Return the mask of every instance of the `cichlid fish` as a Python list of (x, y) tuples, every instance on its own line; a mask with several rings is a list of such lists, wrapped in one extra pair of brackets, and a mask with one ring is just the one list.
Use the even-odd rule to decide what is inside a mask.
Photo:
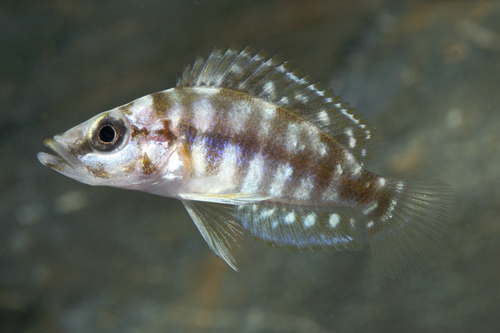
[(37, 156), (41, 163), (64, 175), (86, 184), (138, 190), (158, 195), (180, 199), (210, 248), (237, 271), (233, 251), (244, 231), (270, 246), (305, 251), (362, 249), (365, 229), (378, 265), (384, 274), (392, 277), (399, 276), (420, 263), (436, 246), (446, 227), (454, 199), (453, 191), (448, 185), (437, 181), (417, 181), (381, 177), (365, 169), (365, 163), (373, 154), (374, 130), (334, 94), (277, 57), (268, 58), (264, 51), (255, 54), (249, 47), (242, 50), (235, 46), (224, 52), (216, 47), (206, 61), (199, 57), (192, 67), (187, 66), (173, 88), (142, 97), (128, 104), (102, 113), (44, 143), (54, 154), (40, 152)]

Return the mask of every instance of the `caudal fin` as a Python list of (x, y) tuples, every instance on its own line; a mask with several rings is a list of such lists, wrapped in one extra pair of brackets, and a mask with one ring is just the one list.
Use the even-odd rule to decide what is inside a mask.
[(452, 188), (447, 184), (436, 181), (416, 181), (393, 179), (386, 179), (384, 187), (380, 192), (377, 208), (367, 215), (367, 227), (368, 237), (377, 263), (384, 274), (392, 278), (400, 276), (412, 269), (421, 265), (424, 259), (433, 253), (446, 230), (454, 200), (454, 194)]

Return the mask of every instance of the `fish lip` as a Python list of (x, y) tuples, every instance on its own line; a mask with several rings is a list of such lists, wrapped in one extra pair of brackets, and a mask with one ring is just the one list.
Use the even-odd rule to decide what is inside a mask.
[(57, 142), (56, 138), (50, 138), (45, 140), (44, 140), (43, 144), (50, 149), (51, 153), (39, 152), (37, 155), (38, 160), (44, 165), (53, 169), (57, 171), (62, 171), (68, 167), (75, 168), (75, 158), (70, 155), (63, 145)]

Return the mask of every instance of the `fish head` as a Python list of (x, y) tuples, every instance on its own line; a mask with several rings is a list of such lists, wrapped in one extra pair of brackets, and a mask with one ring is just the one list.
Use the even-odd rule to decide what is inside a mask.
[(44, 145), (50, 149), (53, 153), (39, 152), (37, 157), (41, 163), (62, 174), (85, 184), (107, 186), (140, 190), (163, 181), (170, 157), (176, 146), (176, 137), (172, 133), (167, 141), (164, 136), (155, 135), (144, 124), (151, 124), (150, 119), (144, 119), (145, 111), (139, 116), (124, 108), (117, 108), (100, 114), (64, 132), (44, 141)]

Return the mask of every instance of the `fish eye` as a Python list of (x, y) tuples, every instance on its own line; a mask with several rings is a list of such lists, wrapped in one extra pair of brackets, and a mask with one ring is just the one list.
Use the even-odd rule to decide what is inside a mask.
[(101, 151), (111, 151), (116, 149), (120, 147), (126, 133), (126, 128), (124, 123), (122, 119), (106, 116), (99, 121), (92, 129), (90, 139), (90, 143), (94, 149)]
[(104, 125), (99, 131), (99, 140), (104, 143), (109, 143), (113, 141), (114, 140), (116, 136), (116, 132), (114, 128), (108, 125)]

